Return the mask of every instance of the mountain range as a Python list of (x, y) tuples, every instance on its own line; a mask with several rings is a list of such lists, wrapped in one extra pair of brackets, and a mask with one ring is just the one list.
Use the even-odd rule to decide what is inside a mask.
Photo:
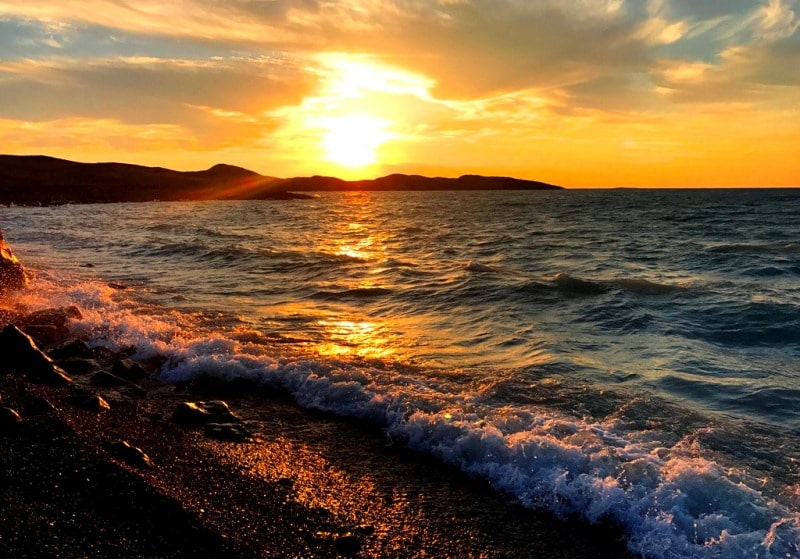
[(467, 175), (456, 178), (428, 177), (417, 175), (394, 174), (371, 180), (348, 181), (326, 176), (297, 177), (286, 179), (262, 175), (240, 167), (219, 164), (203, 171), (182, 172), (159, 167), (150, 167), (120, 163), (81, 163), (45, 156), (0, 155), (0, 204), (37, 205), (80, 203), (205, 200), (287, 199), (308, 198), (303, 192), (345, 191), (434, 190), (553, 190), (561, 187), (541, 182), (502, 177)]

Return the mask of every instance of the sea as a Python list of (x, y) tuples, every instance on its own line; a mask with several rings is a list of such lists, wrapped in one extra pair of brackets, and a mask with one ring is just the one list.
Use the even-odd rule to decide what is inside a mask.
[(158, 377), (171, 384), (206, 375), (289, 390), (300, 405), (375, 424), (392, 439), (484, 479), (523, 505), (593, 522), (610, 521), (624, 528), (631, 552), (645, 558), (800, 558), (800, 189), (692, 190), (612, 190), (320, 193), (310, 200), (169, 202), (0, 208), (0, 226), (17, 255), (37, 276), (16, 302), (32, 309), (76, 304), (84, 315), (71, 328), (97, 346), (134, 349), (138, 358), (167, 357)]

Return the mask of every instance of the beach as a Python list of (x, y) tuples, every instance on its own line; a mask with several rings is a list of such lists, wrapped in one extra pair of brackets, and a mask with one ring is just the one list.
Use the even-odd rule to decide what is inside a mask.
[[(557, 518), (548, 512), (525, 509), (493, 491), (485, 481), (471, 477), (428, 456), (403, 449), (371, 427), (299, 408), (286, 394), (245, 394), (231, 387), (171, 386), (145, 379), (138, 382), (143, 391), (131, 398), (116, 389), (91, 389), (89, 373), (75, 377), (73, 386), (57, 388), (33, 383), (20, 372), (0, 376), (1, 404), (19, 411), (23, 423), (5, 428), (0, 438), (1, 509), (5, 520), (0, 526), (0, 554), (9, 557), (392, 557), (570, 558), (626, 557), (625, 544), (619, 528)], [(202, 429), (176, 425), (170, 417), (180, 402), (215, 399), (223, 396), (252, 435), (245, 443), (206, 438)], [(116, 455), (109, 443), (125, 441), (146, 453), (152, 464), (148, 467)], [(75, 393), (88, 389), (106, 399), (111, 409), (93, 412), (76, 403)]]

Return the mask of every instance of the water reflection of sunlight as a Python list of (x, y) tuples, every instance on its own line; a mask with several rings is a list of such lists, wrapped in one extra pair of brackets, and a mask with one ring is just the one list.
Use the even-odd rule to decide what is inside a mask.
[(335, 220), (323, 241), (318, 247), (320, 251), (365, 261), (378, 261), (386, 259), (386, 249), (384, 244), (388, 237), (385, 231), (378, 230), (371, 202), (371, 194), (362, 192), (349, 192), (342, 197), (344, 207), (340, 213), (341, 219)]
[(395, 356), (395, 347), (385, 325), (367, 321), (333, 320), (321, 320), (317, 323), (326, 333), (326, 341), (315, 347), (319, 354), (327, 356), (356, 356), (371, 359), (381, 359)]

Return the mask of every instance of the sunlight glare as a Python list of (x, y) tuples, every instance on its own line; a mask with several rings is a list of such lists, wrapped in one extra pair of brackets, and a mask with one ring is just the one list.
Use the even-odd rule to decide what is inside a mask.
[(322, 143), (326, 159), (331, 162), (347, 167), (361, 167), (373, 164), (377, 161), (377, 149), (391, 138), (392, 134), (388, 130), (390, 122), (372, 117), (364, 114), (351, 114), (343, 116), (322, 119), (320, 123), (324, 131), (322, 138)]

